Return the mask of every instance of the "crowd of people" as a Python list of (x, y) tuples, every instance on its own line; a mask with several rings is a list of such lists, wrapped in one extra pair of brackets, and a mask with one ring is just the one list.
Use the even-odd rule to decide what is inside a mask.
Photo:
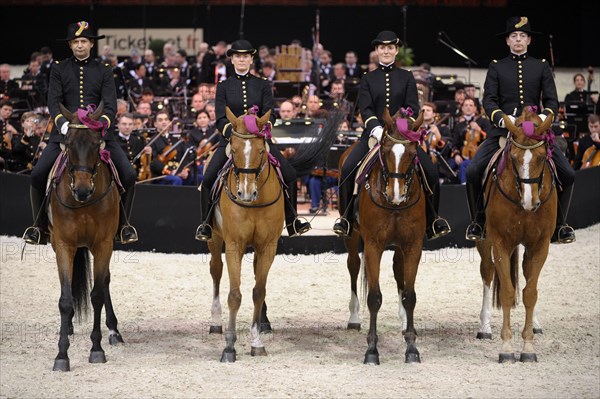
[[(159, 57), (150, 48), (143, 51), (133, 48), (129, 57), (119, 60), (109, 46), (103, 46), (94, 60), (113, 86), (116, 101), (114, 112), (110, 117), (115, 141), (136, 173), (135, 181), (156, 184), (200, 186), (205, 176), (204, 161), (208, 154), (219, 147), (223, 126), (219, 126), (217, 104), (220, 87), (237, 75), (232, 56), (239, 53), (234, 46), (221, 41), (212, 46), (201, 42), (198, 52), (191, 56), (171, 42), (165, 44)], [(302, 70), (297, 92), (290, 95), (278, 82), (278, 51), (263, 45), (254, 50), (246, 72), (269, 90), (274, 111), (273, 125), (285, 130), (286, 122), (301, 119), (326, 119), (331, 111), (341, 111), (345, 116), (340, 136), (340, 144), (350, 145), (362, 135), (368, 137), (378, 132), (379, 107), (390, 106), (390, 102), (368, 106), (375, 99), (365, 95), (360, 82), (392, 73), (395, 57), (384, 68), (377, 44), (389, 44), (383, 37), (377, 42), (367, 62), (360, 63), (355, 52), (350, 50), (345, 53), (343, 61), (335, 62), (332, 53), (320, 45), (300, 51)], [(68, 62), (54, 60), (51, 48), (45, 47), (33, 53), (21, 78), (11, 79), (9, 64), (0, 65), (0, 126), (3, 136), (0, 145), (0, 169), (16, 173), (30, 173), (46, 151), (52, 131), (62, 128), (53, 108), (52, 74)], [(473, 84), (453, 84), (454, 101), (443, 101), (444, 112), (437, 113), (438, 104), (430, 90), (410, 92), (411, 98), (406, 100), (404, 92), (391, 95), (403, 99), (401, 105), (423, 110), (426, 132), (422, 158), (430, 160), (430, 187), (441, 183), (466, 184), (476, 154), (500, 123), (486, 112), (485, 98), (480, 100)], [(573, 77), (574, 89), (548, 116), (554, 118), (553, 128), (559, 149), (573, 170), (594, 165), (600, 144), (600, 121), (596, 113), (597, 93), (585, 89), (586, 78), (580, 73)], [(325, 188), (337, 186), (334, 176), (321, 172), (311, 176), (294, 177), (312, 199), (311, 213), (327, 205), (319, 201)], [(588, 132), (569, 132), (568, 111), (559, 113), (562, 104), (586, 109)], [(433, 76), (424, 65), (411, 73), (396, 67), (393, 72), (420, 85), (428, 85), (422, 78), (425, 71), (430, 82)], [(347, 188), (340, 192), (343, 209), (347, 207)], [(74, 57), (69, 59), (82, 68), (87, 61), (81, 64), (74, 47)], [(360, 144), (355, 158), (361, 159), (366, 147)], [(241, 103), (239, 111), (243, 113), (251, 104)], [(289, 45), (302, 48), (301, 42), (295, 41)], [(90, 48), (98, 44), (93, 36)], [(16, 107), (23, 112), (13, 116)], [(81, 96), (81, 106), (88, 105)], [(342, 231), (348, 231), (350, 226), (344, 225)]]

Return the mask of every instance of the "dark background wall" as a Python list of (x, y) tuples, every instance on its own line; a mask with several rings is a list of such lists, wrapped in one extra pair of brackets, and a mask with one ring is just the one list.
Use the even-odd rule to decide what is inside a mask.
[[(194, 239), (195, 230), (199, 222), (199, 206), (200, 196), (195, 187), (178, 187), (155, 185), (137, 185), (132, 224), (139, 230), (140, 242), (125, 246), (117, 245), (116, 249), (140, 251), (149, 251), (185, 253), (208, 253), (207, 245)], [(31, 221), (29, 198), (30, 177), (28, 176), (0, 172), (0, 235), (20, 236)], [(433, 241), (424, 243), (424, 249), (431, 250), (450, 247), (470, 247), (474, 244), (464, 238), (464, 233), (469, 221), (464, 185), (441, 185), (441, 195), (440, 214), (447, 218), (453, 230), (449, 235)], [(572, 202), (567, 222), (575, 228), (581, 228), (600, 222), (600, 187), (597, 183), (600, 179), (600, 167), (577, 171)], [(328, 236), (303, 236), (290, 239), (285, 232), (279, 241), (278, 253), (303, 254), (330, 252), (340, 253), (345, 251), (342, 239), (332, 234)]]
[[(506, 7), (486, 7), (406, 6), (406, 39), (416, 56), (416, 63), (428, 62), (433, 65), (464, 67), (464, 60), (436, 41), (439, 32), (446, 32), (460, 49), (485, 68), (492, 59), (503, 57), (506, 52), (506, 46), (503, 40), (495, 38), (494, 34), (503, 31), (506, 18), (513, 15), (526, 15), (531, 19), (533, 29), (547, 34), (535, 39), (530, 50), (538, 58), (550, 58), (550, 45), (547, 33), (551, 34), (556, 67), (583, 67), (600, 65), (600, 55), (593, 1), (573, 0), (552, 8), (547, 2), (529, 1), (508, 1)], [(220, 39), (230, 42), (238, 38), (241, 6), (108, 6), (104, 5), (82, 6), (5, 6), (0, 6), (1, 23), (0, 30), (3, 43), (0, 61), (15, 64), (26, 64), (31, 52), (47, 45), (54, 49), (56, 59), (61, 59), (69, 55), (66, 44), (54, 40), (65, 36), (67, 24), (83, 19), (91, 21), (95, 27), (114, 28), (176, 28), (196, 26), (205, 30), (205, 38), (211, 45)], [(380, 30), (389, 29), (404, 37), (404, 15), (402, 6), (375, 6), (365, 7), (340, 6), (336, 7), (320, 7), (320, 38), (325, 47), (333, 52), (335, 60), (342, 61), (345, 51), (352, 49), (357, 51), (361, 62), (366, 63), (371, 41)], [(316, 6), (247, 6), (245, 10), (244, 34), (256, 46), (263, 44), (274, 46), (288, 43), (293, 39), (300, 39), (306, 48), (312, 45), (311, 30), (315, 23)]]

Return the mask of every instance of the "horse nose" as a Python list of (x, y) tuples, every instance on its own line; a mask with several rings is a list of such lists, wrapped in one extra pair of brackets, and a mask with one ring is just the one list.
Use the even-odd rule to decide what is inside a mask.
[(83, 202), (89, 199), (93, 193), (93, 188), (89, 188), (85, 187), (87, 188), (78, 188), (74, 190), (74, 196), (77, 201), (82, 202)]
[(256, 190), (255, 189), (252, 193), (252, 199), (253, 201), (257, 199), (258, 195), (258, 191)]

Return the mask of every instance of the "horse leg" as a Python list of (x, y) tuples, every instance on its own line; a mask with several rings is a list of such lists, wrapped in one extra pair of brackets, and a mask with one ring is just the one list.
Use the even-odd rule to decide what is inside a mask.
[(538, 362), (533, 345), (534, 333), (534, 323), (533, 318), (538, 295), (537, 288), (538, 279), (548, 254), (548, 244), (543, 244), (532, 251), (526, 249), (523, 261), (523, 272), (526, 280), (526, 284), (523, 290), (523, 301), (526, 312), (525, 324), (522, 332), (522, 336), (524, 343), (520, 358), (521, 362)]
[(503, 248), (501, 243), (498, 239), (493, 247), (493, 251), (495, 266), (495, 270), (497, 275), (499, 287), (496, 288), (499, 290), (499, 297), (503, 312), (503, 324), (501, 332), (501, 338), (503, 342), (499, 356), (499, 363), (515, 361), (512, 343), (512, 335), (510, 321), (510, 315), (511, 309), (514, 305), (515, 301), (515, 288), (513, 285), (511, 277), (510, 261), (511, 255), (510, 250)]
[(369, 331), (367, 336), (368, 348), (365, 355), (364, 364), (368, 364), (379, 365), (379, 354), (377, 348), (377, 318), (378, 312), (382, 304), (382, 295), (379, 284), (380, 264), (383, 248), (378, 248), (374, 242), (366, 242), (364, 251), (365, 261), (365, 270), (367, 274), (368, 293), (367, 298), (367, 303), (370, 314), (370, 322)]
[[(263, 301), (263, 304), (261, 308), (261, 313), (260, 318), (261, 322), (260, 325), (259, 332), (264, 333), (272, 333), (272, 327), (269, 320), (267, 316), (267, 306), (266, 301)], [(256, 277), (257, 267), (258, 257), (255, 254), (253, 262), (253, 270)]]
[[(101, 329), (101, 323), (102, 309), (106, 302), (110, 303), (110, 310), (107, 306), (106, 315), (106, 324), (110, 332), (118, 334), (116, 317), (112, 308), (112, 303), (109, 292), (110, 274), (109, 268), (112, 251), (112, 241), (107, 240), (93, 246), (91, 250), (94, 257), (94, 283), (91, 295), (91, 301), (94, 312), (93, 328), (90, 336), (92, 343), (89, 359), (89, 363), (106, 363), (105, 353), (101, 345), (101, 340), (102, 336)], [(109, 342), (111, 340), (109, 335)]]
[(482, 305), (480, 313), (480, 326), (476, 338), (479, 339), (492, 339), (491, 323), (492, 311), (492, 295), (491, 284), (494, 277), (494, 265), (492, 255), (491, 241), (477, 241), (477, 248), (481, 258), (480, 268), (480, 272), (483, 284)]
[(350, 317), (347, 325), (347, 329), (351, 329), (360, 330), (361, 326), (359, 313), (360, 309), (360, 302), (357, 293), (357, 282), (361, 264), (361, 260), (359, 254), (359, 247), (360, 237), (358, 231), (355, 229), (350, 237), (344, 241), (348, 253), (347, 266), (350, 275), (351, 295), (349, 305)]
[(251, 356), (266, 356), (267, 354), (260, 336), (261, 317), (266, 293), (266, 284), (268, 274), (276, 253), (277, 242), (265, 243), (264, 245), (255, 249), (255, 285), (253, 289), (253, 296), (254, 308), (252, 324), (250, 332), (251, 340)]
[[(414, 242), (408, 244), (404, 253), (404, 262), (402, 266), (403, 272), (404, 288), (401, 294), (401, 301), (406, 313), (406, 328), (404, 333), (404, 337), (407, 344), (407, 348), (405, 354), (405, 363), (420, 363), (420, 355), (416, 345), (416, 338), (417, 334), (414, 325), (414, 310), (416, 302), (415, 282), (422, 251), (421, 242)], [(395, 252), (400, 252), (400, 249)]]
[(407, 317), (406, 310), (402, 302), (404, 287), (404, 274), (403, 270), (404, 260), (404, 255), (401, 249), (396, 248), (393, 259), (393, 267), (394, 277), (396, 281), (399, 300), (399, 318), (401, 322), (402, 328), (402, 332), (405, 333), (407, 328)]
[(73, 260), (77, 248), (61, 243), (56, 244), (53, 240), (53, 248), (55, 249), (61, 288), (61, 293), (59, 301), (59, 309), (61, 317), (61, 321), (58, 346), (59, 350), (54, 362), (53, 371), (70, 371), (70, 363), (68, 355), (68, 350), (70, 345), (68, 337), (70, 331), (72, 335), (72, 319), (74, 315), (74, 299), (72, 293), (72, 288)]
[(124, 342), (123, 338), (118, 330), (118, 321), (116, 316), (114, 310), (110, 293), (110, 283), (111, 275), (108, 271), (104, 280), (104, 303), (106, 315), (106, 325), (109, 331), (109, 344), (114, 345), (123, 344)]
[(534, 308), (532, 318), (533, 326), (533, 330), (534, 334), (543, 334), (543, 329), (540, 322), (539, 321), (537, 315), (538, 314), (537, 309), (537, 304)]
[(230, 283), (230, 289), (228, 297), (229, 319), (227, 329), (225, 334), (226, 346), (222, 353), (221, 362), (236, 362), (236, 352), (234, 346), (236, 339), (236, 318), (241, 304), (242, 296), (240, 288), (241, 282), (241, 264), (245, 249), (245, 244), (231, 242), (226, 244), (226, 256), (227, 266)]
[(223, 241), (221, 237), (215, 234), (208, 242), (208, 246), (211, 254), (210, 267), (210, 272), (213, 283), (213, 294), (211, 310), (211, 324), (209, 328), (209, 334), (222, 334), (222, 310), (220, 300), (220, 282), (222, 277), (223, 269), (222, 255)]

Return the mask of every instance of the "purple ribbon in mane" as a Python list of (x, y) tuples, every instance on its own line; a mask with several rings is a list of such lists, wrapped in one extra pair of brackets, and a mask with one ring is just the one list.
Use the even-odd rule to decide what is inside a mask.
[[(257, 136), (262, 137), (267, 140), (272, 138), (271, 129), (271, 124), (267, 123), (261, 131), (257, 124), (257, 114), (259, 110), (258, 106), (254, 105), (248, 110), (248, 115), (243, 116), (244, 123), (248, 132), (249, 133)], [(269, 152), (267, 154), (269, 163), (277, 167), (281, 166), (280, 165), (279, 161)]]
[[(96, 109), (96, 105), (90, 103), (85, 110), (81, 108), (77, 110), (77, 117), (81, 123), (89, 128), (94, 131), (100, 132), (102, 138), (106, 135), (105, 130), (107, 126), (107, 122), (92, 119), (89, 115), (94, 113)], [(110, 150), (102, 149), (99, 151), (101, 160), (108, 165), (110, 158)]]

